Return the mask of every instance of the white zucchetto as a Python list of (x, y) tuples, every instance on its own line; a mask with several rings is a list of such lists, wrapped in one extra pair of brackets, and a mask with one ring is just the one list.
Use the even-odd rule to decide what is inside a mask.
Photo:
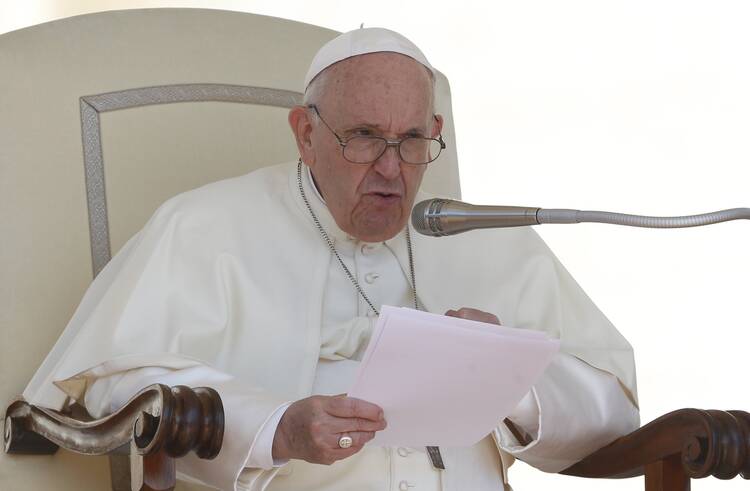
[(399, 53), (410, 57), (417, 61), (434, 73), (434, 70), (420, 49), (408, 39), (399, 33), (383, 28), (360, 28), (342, 34), (325, 44), (316, 54), (312, 61), (304, 80), (304, 88), (306, 89), (312, 80), (321, 72), (331, 65), (351, 57), (370, 53), (383, 52), (390, 52)]

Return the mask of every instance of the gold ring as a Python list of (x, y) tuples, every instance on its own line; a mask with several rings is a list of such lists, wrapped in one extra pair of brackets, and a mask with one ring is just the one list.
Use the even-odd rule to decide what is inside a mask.
[(353, 439), (349, 436), (345, 435), (339, 438), (338, 444), (340, 448), (345, 449), (351, 447), (353, 443)]

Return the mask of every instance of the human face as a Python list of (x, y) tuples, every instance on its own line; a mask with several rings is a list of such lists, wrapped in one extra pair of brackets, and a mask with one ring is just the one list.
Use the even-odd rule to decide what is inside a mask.
[[(337, 225), (346, 233), (366, 242), (382, 241), (394, 237), (406, 224), (426, 166), (408, 164), (401, 161), (397, 148), (390, 146), (382, 156), (371, 164), (353, 164), (344, 159), (339, 143), (331, 132), (311, 111), (304, 108), (294, 108), (290, 114), (290, 119), (304, 162), (309, 165), (316, 183)], [(316, 105), (332, 129), (344, 139), (357, 135), (377, 135), (393, 140), (414, 136), (436, 137), (439, 133), (442, 119), (433, 117), (432, 102), (432, 84), (426, 68), (409, 57), (393, 53), (372, 53), (351, 58), (338, 63), (327, 69), (325, 86)]]

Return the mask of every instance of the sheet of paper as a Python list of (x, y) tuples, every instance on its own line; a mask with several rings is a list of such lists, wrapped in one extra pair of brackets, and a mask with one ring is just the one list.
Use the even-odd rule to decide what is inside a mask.
[(384, 306), (348, 395), (375, 403), (383, 408), (388, 427), (375, 435), (370, 445), (419, 447), (428, 446), (471, 446), (491, 432), (516, 406), (543, 372), (559, 348), (559, 341), (549, 339), (541, 332), (518, 329), (417, 311), (412, 309)]

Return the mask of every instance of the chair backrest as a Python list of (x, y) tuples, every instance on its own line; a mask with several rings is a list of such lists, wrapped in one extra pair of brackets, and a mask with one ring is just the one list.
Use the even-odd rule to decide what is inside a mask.
[[(161, 202), (182, 191), (223, 178), (242, 174), (259, 167), (296, 159), (297, 151), (286, 120), (287, 108), (301, 100), (302, 80), (314, 52), (337, 32), (302, 23), (243, 13), (197, 9), (151, 9), (105, 12), (60, 20), (0, 35), (0, 287), (0, 402), (5, 406), (23, 390), (68, 321), (93, 276), (145, 221)], [(101, 490), (108, 477), (106, 459), (85, 459), (61, 451), (55, 457), (0, 456), (0, 489)], [(423, 187), (441, 195), (459, 197), (458, 172), (448, 83), (441, 74), (437, 80), (436, 108), (446, 119), (443, 134), (449, 148), (428, 170)]]

